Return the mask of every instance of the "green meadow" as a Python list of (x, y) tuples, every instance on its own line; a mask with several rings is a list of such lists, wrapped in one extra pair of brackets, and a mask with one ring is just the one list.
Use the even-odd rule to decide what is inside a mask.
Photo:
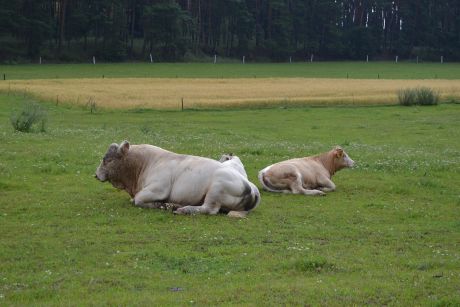
[[(456, 306), (460, 304), (460, 108), (458, 104), (443, 104), (432, 107), (375, 107), (281, 108), (233, 110), (172, 111), (130, 110), (99, 110), (94, 113), (82, 107), (57, 106), (50, 102), (40, 102), (49, 115), (45, 132), (22, 133), (13, 131), (10, 121), (10, 114), (31, 98), (20, 95), (1, 94), (0, 103), (0, 306), (122, 305), (404, 305)], [(232, 152), (242, 159), (250, 179), (260, 187), (256, 177), (259, 170), (272, 163), (289, 158), (317, 154), (340, 144), (356, 162), (356, 168), (339, 171), (333, 178), (338, 190), (321, 197), (275, 194), (261, 191), (262, 203), (245, 219), (232, 219), (224, 215), (210, 216), (177, 216), (168, 211), (140, 209), (131, 205), (127, 194), (95, 179), (94, 172), (110, 143), (125, 140), (135, 143), (149, 143), (177, 152), (219, 158), (222, 153)], [(8, 74), (33, 78), (44, 77), (40, 69), (11, 66)], [(65, 65), (55, 70), (60, 77), (76, 74), (96, 77), (96, 72), (65, 69), (72, 65)], [(139, 76), (136, 71), (126, 68), (134, 76)]]
[(0, 83), (5, 76), (5, 80), (32, 79), (67, 78), (134, 78), (138, 77), (149, 78), (241, 78), (293, 77), (312, 78), (343, 78), (368, 79), (460, 79), (460, 63), (439, 63), (385, 62), (312, 62), (274, 63), (270, 64), (264, 63), (221, 63), (216, 64), (208, 63), (156, 63), (92, 64), (46, 64), (40, 65), (36, 64), (20, 65), (0, 65)]

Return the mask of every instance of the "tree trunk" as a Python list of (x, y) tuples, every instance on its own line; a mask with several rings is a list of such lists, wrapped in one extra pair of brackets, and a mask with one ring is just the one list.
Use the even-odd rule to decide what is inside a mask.
[(135, 20), (136, 10), (136, 0), (134, 0), (133, 3), (132, 8), (131, 23), (130, 40), (130, 54), (132, 57), (133, 52), (134, 38)]
[(60, 22), (59, 29), (58, 49), (58, 53), (60, 54), (61, 52), (62, 44), (65, 39), (65, 28), (66, 12), (67, 0), (62, 0), (60, 1), (59, 12), (60, 16), (59, 17)]

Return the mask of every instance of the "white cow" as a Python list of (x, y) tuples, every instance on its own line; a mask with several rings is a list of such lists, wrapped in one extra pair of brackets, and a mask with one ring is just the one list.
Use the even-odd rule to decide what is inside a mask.
[(125, 190), (133, 199), (133, 205), (150, 208), (160, 208), (166, 203), (173, 203), (180, 207), (174, 212), (178, 214), (216, 214), (220, 211), (228, 212), (230, 216), (244, 217), (247, 213), (257, 207), (260, 201), (260, 195), (256, 186), (250, 182), (237, 170), (229, 165), (208, 158), (174, 153), (152, 145), (131, 145), (125, 140), (121, 145), (111, 144), (96, 172), (96, 178), (102, 182), (109, 181), (114, 187)]

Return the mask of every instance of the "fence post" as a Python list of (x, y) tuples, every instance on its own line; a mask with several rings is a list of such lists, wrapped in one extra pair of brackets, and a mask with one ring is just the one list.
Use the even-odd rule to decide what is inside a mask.
[(181, 111), (185, 110), (184, 109), (184, 99), (182, 96), (181, 101)]

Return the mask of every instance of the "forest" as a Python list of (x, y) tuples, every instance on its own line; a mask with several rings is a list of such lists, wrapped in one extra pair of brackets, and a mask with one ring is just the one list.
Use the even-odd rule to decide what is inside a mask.
[(269, 61), (273, 62), (323, 60), (363, 60), (367, 58), (374, 60), (392, 59), (396, 56), (402, 59), (428, 61), (439, 61), (441, 56), (447, 61), (460, 61), (460, 1), (454, 0), (219, 0), (0, 0), (0, 63), (37, 62), (42, 59), (49, 62), (89, 62), (94, 57), (102, 61), (112, 62), (133, 61), (161, 61), (165, 62), (206, 60), (215, 55), (221, 58), (242, 60), (243, 55), (247, 61)]

